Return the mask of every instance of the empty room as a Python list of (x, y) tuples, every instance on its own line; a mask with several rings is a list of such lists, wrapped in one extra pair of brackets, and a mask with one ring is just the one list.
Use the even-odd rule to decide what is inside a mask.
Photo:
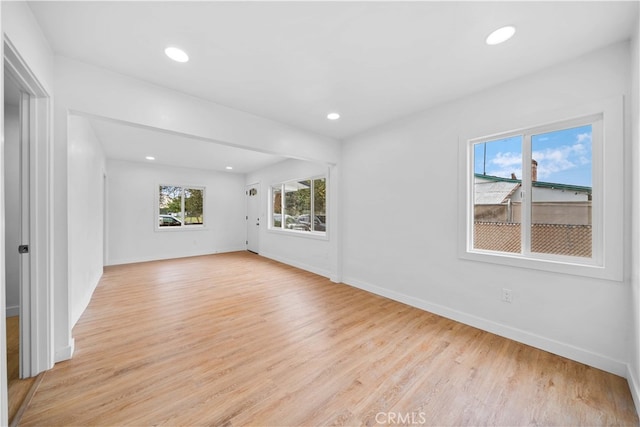
[(0, 1), (4, 65), (0, 215), (2, 306), (0, 417), (1, 425), (185, 425), (320, 426), (329, 425), (522, 426), (640, 425), (640, 4), (636, 1), (413, 1), (258, 1), (53, 1)]

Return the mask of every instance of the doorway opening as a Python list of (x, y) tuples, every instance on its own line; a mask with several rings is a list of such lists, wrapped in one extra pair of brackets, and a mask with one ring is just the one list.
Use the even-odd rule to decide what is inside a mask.
[(4, 96), (4, 144), (1, 148), (3, 186), (0, 195), (3, 205), (0, 216), (5, 222), (0, 265), (5, 269), (5, 295), (6, 329), (2, 338), (7, 349), (7, 371), (3, 379), (7, 379), (8, 399), (8, 420), (15, 424), (16, 416), (34, 384), (35, 379), (28, 380), (53, 366), (52, 321), (50, 266), (50, 181), (50, 104), (48, 95), (9, 40), (4, 39)]

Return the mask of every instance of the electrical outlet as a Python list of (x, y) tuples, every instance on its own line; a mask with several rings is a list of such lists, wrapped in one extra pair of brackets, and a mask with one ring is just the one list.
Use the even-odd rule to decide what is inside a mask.
[(513, 299), (513, 297), (512, 290), (505, 288), (503, 288), (502, 291), (502, 300), (503, 302), (512, 303)]

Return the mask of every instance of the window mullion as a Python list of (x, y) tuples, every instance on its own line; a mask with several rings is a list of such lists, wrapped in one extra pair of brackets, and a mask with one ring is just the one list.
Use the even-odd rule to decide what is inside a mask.
[(526, 256), (531, 255), (531, 232), (532, 198), (533, 194), (532, 189), (532, 164), (531, 141), (531, 134), (523, 134), (522, 161), (522, 184), (521, 188), (522, 194), (521, 225), (521, 253)]
[(181, 188), (181, 218), (182, 222), (181, 227), (184, 227), (186, 223), (185, 208), (185, 187)]
[(315, 213), (314, 200), (315, 196), (314, 191), (314, 184), (315, 180), (311, 178), (310, 183), (310, 206), (309, 223), (310, 231), (315, 231)]
[(286, 194), (285, 190), (286, 188), (286, 184), (282, 183), (284, 184), (281, 184), (281, 201), (280, 199), (281, 205), (281, 223), (280, 228), (282, 229), (286, 229), (286, 219), (285, 202)]

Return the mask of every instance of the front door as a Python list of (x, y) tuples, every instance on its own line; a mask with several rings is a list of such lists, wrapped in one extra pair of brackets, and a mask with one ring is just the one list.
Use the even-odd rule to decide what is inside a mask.
[(260, 184), (253, 184), (246, 187), (247, 212), (246, 216), (247, 236), (246, 240), (247, 250), (255, 253), (259, 253), (259, 241), (260, 219), (259, 209), (260, 191)]

